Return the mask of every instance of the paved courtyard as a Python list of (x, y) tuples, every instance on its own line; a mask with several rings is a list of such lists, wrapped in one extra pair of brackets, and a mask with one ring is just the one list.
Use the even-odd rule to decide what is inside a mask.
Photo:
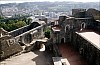
[(24, 53), (18, 56), (17, 56), (7, 59), (6, 60), (1, 62), (0, 65), (53, 65), (52, 60), (52, 53), (49, 51), (37, 51), (39, 50), (32, 52)]
[(59, 47), (61, 53), (63, 58), (67, 58), (68, 62), (69, 60), (70, 65), (89, 65), (88, 62), (84, 59), (82, 59), (84, 58), (80, 56), (82, 55), (78, 54), (80, 53), (76, 51), (71, 45), (67, 44), (60, 44)]

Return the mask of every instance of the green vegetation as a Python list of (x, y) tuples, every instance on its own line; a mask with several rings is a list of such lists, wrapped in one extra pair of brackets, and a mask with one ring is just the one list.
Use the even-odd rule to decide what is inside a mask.
[(49, 27), (47, 27), (45, 31), (45, 37), (50, 38), (51, 28)]
[(29, 17), (26, 21), (26, 24), (30, 25), (29, 24), (31, 23), (32, 19), (30, 18)]
[(4, 17), (0, 16), (0, 19), (4, 19)]
[(11, 31), (19, 28), (30, 24), (30, 19), (23, 18), (25, 19), (15, 20), (8, 20), (5, 22), (0, 22), (0, 28), (3, 28), (8, 31)]

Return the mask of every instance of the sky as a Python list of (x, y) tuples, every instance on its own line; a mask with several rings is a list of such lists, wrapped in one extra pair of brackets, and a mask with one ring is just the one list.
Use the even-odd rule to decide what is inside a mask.
[(17, 3), (30, 2), (39, 2), (48, 1), (52, 2), (59, 1), (59, 2), (64, 1), (68, 1), (81, 2), (99, 2), (100, 0), (0, 0), (0, 4), (11, 3)]

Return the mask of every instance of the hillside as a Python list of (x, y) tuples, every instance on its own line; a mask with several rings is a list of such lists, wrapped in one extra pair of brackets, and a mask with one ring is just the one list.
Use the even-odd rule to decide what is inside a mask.
[(52, 11), (55, 12), (61, 12), (66, 11), (67, 12), (71, 12), (72, 9), (81, 8), (87, 9), (92, 8), (99, 10), (100, 10), (99, 7), (99, 2), (90, 2), (86, 3), (78, 2), (26, 2), (24, 3), (14, 3), (4, 4), (0, 4), (0, 10), (2, 10), (2, 13), (6, 15), (11, 14), (15, 14), (19, 13), (17, 14), (24, 13), (31, 13), (35, 10)]

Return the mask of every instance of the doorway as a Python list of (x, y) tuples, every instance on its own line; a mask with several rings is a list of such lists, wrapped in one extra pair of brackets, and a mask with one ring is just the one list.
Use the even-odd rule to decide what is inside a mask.
[(84, 29), (86, 25), (84, 22), (81, 24), (81, 28)]
[(65, 43), (65, 38), (62, 38), (61, 41), (61, 43)]

